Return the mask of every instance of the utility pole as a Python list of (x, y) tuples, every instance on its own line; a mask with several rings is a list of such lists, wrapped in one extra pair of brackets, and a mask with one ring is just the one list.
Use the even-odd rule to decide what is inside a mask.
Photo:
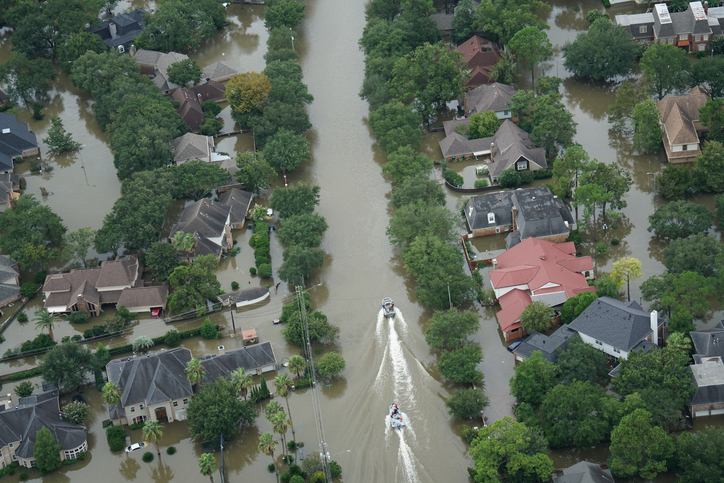
[(235, 321), (234, 317), (234, 313), (233, 304), (230, 308), (231, 320), (232, 318), (233, 333), (236, 334)]
[(224, 442), (223, 431), (220, 435), (220, 441), (221, 463), (220, 469), (221, 475), (221, 481), (222, 483), (226, 483), (225, 467), (224, 456)]

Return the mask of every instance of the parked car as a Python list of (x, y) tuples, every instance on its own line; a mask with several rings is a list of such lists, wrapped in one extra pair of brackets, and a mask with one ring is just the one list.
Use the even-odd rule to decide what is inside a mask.
[(87, 403), (83, 396), (79, 394), (72, 397), (72, 399), (73, 402), (79, 402), (84, 404), (88, 404)]
[(522, 339), (518, 339), (518, 340), (513, 341), (507, 348), (508, 351), (512, 352), (523, 342)]
[(128, 453), (142, 448), (145, 447), (145, 443), (141, 442), (137, 443), (135, 443), (127, 447), (126, 446), (125, 452)]

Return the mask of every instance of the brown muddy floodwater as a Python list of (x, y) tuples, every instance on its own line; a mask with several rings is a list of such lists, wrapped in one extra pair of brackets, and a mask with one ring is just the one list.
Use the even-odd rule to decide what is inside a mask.
[[(308, 109), (313, 128), (309, 133), (314, 158), (290, 176), (290, 182), (309, 181), (322, 187), (319, 211), (330, 224), (321, 247), (326, 251), (325, 265), (307, 281), (313, 305), (342, 329), (337, 349), (348, 361), (343, 377), (319, 388), (325, 437), (330, 453), (342, 466), (344, 482), (411, 482), (468, 481), (466, 469), (471, 463), (459, 434), (460, 424), (448, 416), (444, 403), (453, 387), (443, 382), (435, 367), (436, 355), (426, 346), (423, 334), (431, 315), (414, 298), (414, 282), (401, 266), (399, 251), (389, 245), (385, 232), (390, 213), (387, 207), (391, 186), (379, 168), (385, 160), (367, 126), (368, 105), (357, 97), (364, 74), (363, 57), (356, 44), (364, 26), (364, 0), (307, 0), (306, 18), (295, 41), (307, 84), (316, 101)], [(660, 173), (665, 161), (662, 155), (636, 155), (629, 140), (609, 133), (605, 108), (614, 101), (613, 84), (587, 84), (573, 78), (564, 70), (559, 48), (587, 27), (585, 12), (602, 8), (598, 0), (554, 0), (547, 20), (558, 57), (540, 66), (537, 73), (564, 77), (563, 98), (579, 126), (576, 140), (594, 157), (608, 163), (617, 163), (630, 172), (635, 182), (627, 199), (628, 205), (615, 229), (598, 227), (599, 241), (621, 240), (604, 255), (595, 255), (599, 271), (610, 271), (612, 262), (625, 255), (641, 259), (645, 276), (632, 284), (632, 297), (640, 298), (639, 283), (649, 276), (662, 273), (662, 244), (647, 233), (648, 217), (663, 200), (653, 198), (653, 172)], [(98, 229), (120, 193), (107, 140), (93, 119), (90, 99), (80, 94), (61, 72), (43, 121), (34, 121), (26, 110), (19, 116), (43, 140), (52, 114), (58, 114), (75, 139), (85, 145), (80, 154), (54, 158), (41, 151), (55, 169), (41, 176), (28, 176), (28, 191), (51, 206), (72, 230), (87, 226)], [(44, 482), (195, 481), (201, 477), (196, 463), (202, 447), (189, 438), (185, 422), (166, 424), (161, 449), (174, 445), (179, 451), (148, 464), (141, 461), (142, 453), (111, 454), (100, 426), (107, 413), (96, 389), (89, 387), (83, 391), (93, 410), (88, 422), (90, 448), (87, 460), (42, 477)], [(267, 33), (263, 25), (263, 7), (229, 5), (229, 26), (191, 55), (201, 66), (222, 60), (241, 72), (263, 70)], [(483, 347), (485, 358), (481, 365), (491, 406), (484, 411), (490, 422), (512, 414), (508, 382), (513, 372), (513, 358), (505, 349), (493, 310), (471, 304), (464, 308), (479, 312), (481, 330), (474, 338)], [(271, 459), (257, 451), (258, 435), (271, 429), (263, 417), (225, 448), (228, 481), (276, 481), (265, 469)], [(263, 304), (234, 311), (237, 329), (256, 328), (261, 339), (271, 341), (280, 362), (299, 351), (285, 343), (273, 321), (291, 299), (290, 288), (282, 283)], [(218, 275), (225, 291), (234, 280), (247, 287), (262, 283), (247, 270), (254, 263), (247, 230), (233, 232), (242, 253), (222, 262)], [(289, 397), (298, 441), (306, 442), (305, 452), (318, 450), (318, 441), (310, 390), (301, 390)], [(142, 318), (123, 336), (111, 341), (112, 345), (131, 342), (139, 335), (160, 336), (170, 328), (162, 320)], [(596, 448), (583, 451), (560, 451), (552, 453), (556, 466), (567, 466), (580, 459), (605, 462), (606, 451)], [(37, 335), (32, 323), (13, 323), (5, 332), (1, 352)], [(385, 424), (386, 409), (392, 401), (398, 403), (410, 422), (404, 432), (391, 431)], [(216, 149), (233, 154), (254, 148), (249, 135), (221, 139)], [(196, 339), (184, 343), (196, 356), (215, 352), (219, 342)], [(379, 303), (383, 296), (393, 297), (400, 312), (391, 322), (380, 316)], [(421, 150), (438, 161), (440, 133), (429, 134)], [(38, 364), (32, 357), (3, 364), (3, 374)], [(281, 262), (282, 249), (273, 233), (271, 251), (275, 270)], [(55, 331), (59, 337), (80, 333), (87, 328), (63, 324)], [(0, 36), (0, 61), (7, 59), (11, 46), (7, 36)], [(231, 329), (230, 312), (215, 313), (211, 319)], [(448, 208), (457, 211), (462, 195), (448, 193)], [(502, 238), (492, 237), (482, 244), (488, 249), (501, 248)], [(153, 7), (154, 3), (133, 1), (118, 8)], [(234, 127), (227, 105), (221, 115), (228, 130)], [(609, 10), (610, 14), (641, 11), (633, 5)], [(473, 165), (457, 164), (450, 166), (468, 176)], [(198, 320), (174, 324), (180, 330), (199, 325)], [(522, 72), (520, 86), (529, 87), (529, 72)], [(222, 341), (227, 348), (238, 347), (237, 338)], [(140, 431), (128, 431), (133, 443), (141, 440)], [(593, 244), (586, 234), (583, 252), (589, 253)], [(26, 309), (30, 314), (41, 305), (37, 298)], [(52, 193), (44, 200), (40, 195), (40, 186)], [(712, 207), (710, 196), (695, 200)], [(255, 201), (268, 205), (268, 192)], [(170, 219), (183, 208), (180, 203), (171, 212)], [(13, 383), (3, 386), (4, 393), (12, 392)]]

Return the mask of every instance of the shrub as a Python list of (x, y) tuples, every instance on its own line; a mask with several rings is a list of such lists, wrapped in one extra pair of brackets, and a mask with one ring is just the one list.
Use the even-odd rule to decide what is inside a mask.
[(267, 279), (272, 277), (272, 267), (271, 265), (267, 263), (268, 264), (263, 264), (259, 266), (258, 272), (260, 277), (265, 278)]
[(142, 460), (147, 463), (150, 463), (154, 458), (154, 454), (151, 452), (145, 452), (142, 457)]
[(40, 284), (44, 283), (45, 280), (48, 272), (46, 270), (42, 270), (34, 274), (34, 281), (36, 284)]
[(522, 184), (522, 180), (518, 172), (517, 172), (510, 167), (502, 172), (499, 176), (498, 181), (499, 185), (503, 188), (517, 188)]
[(443, 173), (444, 179), (451, 185), (456, 187), (460, 187), (463, 185), (464, 181), (463, 177), (451, 169), (445, 169)]
[(261, 265), (270, 263), (270, 259), (266, 256), (256, 256), (255, 259), (255, 265), (258, 269)]
[(536, 179), (533, 171), (520, 171), (519, 174), (521, 179), (521, 183), (524, 184), (530, 183), (535, 179)]
[(175, 347), (179, 345), (181, 341), (181, 336), (177, 330), (169, 330), (164, 337), (164, 343), (170, 347)]
[(26, 472), (22, 472), (24, 473), (20, 473), (19, 478), (21, 480), (26, 480), (28, 477), (28, 473)]
[(329, 464), (330, 471), (332, 478), (336, 478), (340, 477), (342, 473), (342, 469), (340, 465), (335, 461), (331, 461)]
[(287, 442), (287, 447), (288, 451), (292, 452), (296, 450), (297, 446), (296, 442), (293, 440)]
[(26, 341), (22, 343), (20, 350), (21, 352), (25, 352), (39, 350), (50, 347), (55, 346), (56, 342), (52, 340), (48, 334), (44, 334), (40, 333), (35, 339)]
[(112, 421), (109, 419), (107, 419), (102, 422), (102, 428), (105, 429), (113, 425)]
[(35, 388), (35, 384), (28, 381), (23, 381), (18, 384), (14, 389), (15, 394), (20, 398), (30, 396), (33, 392)]
[(132, 430), (142, 429), (144, 427), (145, 423), (144, 422), (140, 422), (138, 423), (130, 424), (129, 427)]
[(553, 177), (553, 172), (552, 168), (551, 168), (543, 170), (533, 171), (532, 172), (534, 176), (534, 179), (548, 179)]
[(19, 321), (17, 322), (24, 323), (28, 321), (28, 316), (26, 312), (22, 311), (17, 315), (17, 319)]
[(274, 463), (271, 463), (267, 465), (267, 470), (270, 472), (268, 473), (273, 473), (276, 471), (276, 467)]
[(70, 340), (73, 342), (79, 342), (82, 340), (82, 336), (78, 334), (74, 335), (73, 335)]
[(255, 259), (259, 257), (265, 257), (269, 258), (270, 256), (270, 251), (268, 246), (263, 246), (261, 247), (257, 246), (254, 253)]
[(201, 332), (200, 330), (201, 336), (205, 339), (213, 339), (217, 338), (218, 332), (218, 328), (216, 324), (211, 323), (210, 319), (206, 318), (201, 326)]
[(26, 378), (33, 377), (41, 374), (42, 370), (40, 368), (36, 368), (30, 370), (17, 373), (11, 375), (7, 378), (11, 381), (21, 380)]
[(607, 253), (608, 248), (604, 242), (598, 242), (596, 245), (596, 252), (599, 254), (603, 254)]
[(171, 446), (166, 449), (167, 456), (168, 455), (174, 455), (177, 451), (177, 449), (173, 446)]
[(108, 333), (104, 325), (95, 325), (90, 329), (85, 330), (83, 334), (83, 338), (88, 339), (94, 337), (105, 335)]
[(311, 480), (310, 478), (310, 483), (326, 483), (326, 478), (325, 474), (321, 471), (318, 471), (312, 475)]
[(88, 323), (89, 319), (88, 315), (82, 312), (76, 312), (68, 315), (67, 318), (68, 321), (75, 324), (84, 323)]
[(34, 296), (36, 292), (37, 286), (35, 283), (31, 282), (27, 282), (27, 283), (22, 284), (20, 288), (20, 295), (25, 298), (30, 298)]
[(620, 244), (620, 240), (616, 238), (613, 238), (610, 243), (612, 244), (610, 245), (616, 246)]
[(126, 436), (124, 428), (121, 426), (111, 426), (106, 429), (106, 435), (109, 446), (112, 451), (118, 451), (122, 450), (125, 446), (125, 436)]
[(62, 409), (63, 416), (65, 420), (74, 424), (82, 424), (87, 417), (89, 413), (89, 409), (88, 405), (82, 402), (71, 402)]
[(489, 186), (489, 181), (486, 179), (477, 179), (479, 180), (475, 180), (474, 187), (477, 188), (484, 188)]
[(239, 283), (235, 281), (232, 281), (231, 284), (231, 289), (235, 291), (239, 289)]

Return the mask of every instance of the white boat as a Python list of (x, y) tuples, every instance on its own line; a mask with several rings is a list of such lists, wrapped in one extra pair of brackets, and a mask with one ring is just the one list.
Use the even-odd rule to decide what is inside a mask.
[(390, 426), (394, 429), (400, 429), (406, 426), (402, 416), (402, 412), (399, 409), (396, 404), (393, 403), (389, 409), (389, 416)]
[(395, 309), (394, 304), (391, 298), (387, 297), (385, 297), (382, 301), (382, 308), (384, 312), (384, 316), (387, 317), (394, 317), (395, 315)]

